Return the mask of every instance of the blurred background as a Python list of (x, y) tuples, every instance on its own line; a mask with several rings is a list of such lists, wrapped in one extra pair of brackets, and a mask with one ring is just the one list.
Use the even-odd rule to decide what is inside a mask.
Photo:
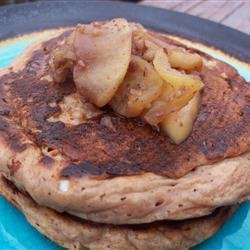
[[(204, 18), (239, 30), (245, 33), (250, 34), (250, 0), (112, 0), (114, 1), (135, 2), (139, 4), (146, 5), (168, 9), (181, 12), (186, 13)], [(36, 0), (0, 0), (0, 5), (14, 4), (18, 3), (31, 2), (35, 2), (39, 0)], [(87, 0), (90, 1), (99, 2), (103, 2), (106, 0)], [(40, 0), (44, 2), (50, 0)], [(75, 0), (67, 0), (72, 2)]]
[[(23, 3), (28, 2), (33, 2), (40, 1), (38, 0), (0, 0), (0, 5), (13, 4)], [(138, 2), (141, 0), (116, 0), (119, 1), (134, 2)], [(52, 1), (54, 0), (39, 0), (41, 1)], [(101, 0), (91, 0), (97, 2), (99, 1), (103, 1)], [(70, 1), (75, 1), (73, 0), (67, 0)]]
[[(40, 1), (38, 0), (0, 0), (0, 5), (13, 4), (23, 3), (28, 2), (33, 2)], [(141, 0), (117, 0), (120, 1), (134, 2), (138, 2)], [(101, 0), (91, 0), (94, 1), (103, 1)], [(41, 1), (49, 1), (49, 0), (40, 0)], [(75, 1), (73, 0), (67, 0), (70, 1)], [(54, 0), (50, 0), (50, 1), (52, 1)]]
[(0, 5), (15, 4), (16, 3), (31, 2), (33, 1), (18, 0), (0, 0)]

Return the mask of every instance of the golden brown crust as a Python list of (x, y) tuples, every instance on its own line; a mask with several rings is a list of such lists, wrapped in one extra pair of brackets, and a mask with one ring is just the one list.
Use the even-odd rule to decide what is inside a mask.
[[(164, 135), (160, 134), (144, 123), (136, 119), (126, 119), (118, 116), (109, 109), (105, 109), (103, 116), (111, 118), (113, 129), (107, 127), (101, 123), (102, 115), (97, 119), (75, 126), (67, 126), (61, 122), (48, 122), (48, 118), (61, 112), (58, 104), (64, 96), (76, 91), (71, 79), (61, 85), (53, 83), (49, 75), (48, 60), (51, 52), (68, 33), (68, 31), (57, 38), (45, 42), (40, 49), (34, 51), (31, 57), (29, 53), (25, 68), (17, 72), (13, 72), (5, 75), (0, 78), (1, 85), (5, 84), (1, 94), (8, 103), (8, 117), (26, 129), (28, 128), (29, 137), (40, 146), (45, 146), (57, 150), (69, 160), (69, 164), (61, 173), (62, 177), (89, 175), (100, 178), (139, 174), (150, 172), (176, 178), (184, 175), (197, 166), (216, 162), (225, 158), (241, 154), (249, 150), (250, 140), (250, 128), (246, 125), (250, 123), (249, 106), (249, 99), (246, 95), (249, 91), (250, 87), (237, 73), (232, 67), (201, 53), (205, 62), (200, 75), (206, 85), (202, 94), (202, 107), (192, 133), (186, 141), (180, 145), (175, 145)], [(173, 41), (160, 37), (167, 43), (173, 45)]]
[(97, 224), (74, 218), (65, 214), (60, 214), (50, 209), (37, 205), (29, 196), (22, 193), (11, 183), (2, 177), (0, 180), (0, 193), (15, 206), (22, 211), (27, 219), (34, 227), (53, 241), (62, 246), (69, 249), (81, 249), (85, 247), (92, 249), (144, 249), (163, 249), (167, 250), (180, 249), (186, 249), (197, 244), (213, 235), (230, 216), (234, 211), (236, 207), (228, 207), (220, 208), (210, 215), (202, 218), (176, 222), (169, 222), (165, 221), (149, 224), (145, 224), (134, 226), (114, 226), (102, 224)]
[[(17, 186), (31, 195), (38, 204), (56, 209), (61, 212), (65, 211), (76, 216), (93, 221), (114, 224), (135, 224), (167, 219), (178, 220), (203, 216), (212, 213), (215, 208), (226, 205), (230, 205), (247, 200), (250, 196), (250, 170), (249, 166), (250, 158), (250, 153), (234, 158), (227, 159), (215, 164), (200, 167), (178, 179), (173, 179), (148, 173), (141, 175), (98, 180), (86, 177), (69, 179), (60, 177), (60, 173), (67, 163), (60, 155), (48, 157), (33, 143), (15, 126), (8, 124), (8, 130), (0, 131), (1, 149), (1, 172)], [(11, 145), (5, 144), (3, 137), (15, 136), (14, 132), (22, 136), (22, 140), (17, 141), (18, 147), (23, 149), (18, 152), (14, 151)]]

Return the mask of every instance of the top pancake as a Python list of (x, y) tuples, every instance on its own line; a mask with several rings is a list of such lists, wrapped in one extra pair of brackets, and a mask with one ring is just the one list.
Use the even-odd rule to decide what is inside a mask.
[[(70, 29), (58, 36), (27, 49), (21, 57), (17, 59), (9, 70), (3, 70), (0, 75), (0, 122), (1, 172), (19, 188), (29, 193), (37, 203), (61, 211), (65, 211), (90, 220), (116, 224), (149, 222), (164, 219), (180, 219), (201, 216), (212, 212), (216, 207), (245, 200), (250, 196), (249, 163), (249, 154), (244, 154), (250, 149), (250, 127), (249, 86), (232, 67), (197, 51), (203, 57), (204, 65), (200, 75), (205, 85), (202, 94), (201, 108), (192, 133), (185, 142), (178, 146), (171, 143), (167, 136), (160, 134), (140, 120), (120, 117), (107, 108), (103, 109), (104, 113), (97, 118), (78, 125), (66, 124), (60, 121), (53, 122), (49, 119), (62, 112), (59, 105), (64, 97), (76, 92), (73, 82), (70, 78), (63, 84), (57, 84), (52, 81), (48, 64), (50, 54), (64, 38), (69, 35)], [(153, 33), (167, 43), (177, 46), (183, 46), (159, 34)], [(69, 182), (69, 189), (60, 189), (61, 180)], [(112, 127), (102, 120), (107, 118), (111, 120)], [(232, 156), (236, 159), (221, 161)], [(202, 192), (195, 188), (196, 183)], [(226, 187), (228, 191), (226, 196), (224, 191)]]
[[(250, 88), (231, 66), (201, 54), (205, 61), (205, 65), (199, 74), (205, 85), (202, 95), (201, 109), (194, 125), (193, 131), (186, 141), (180, 145), (174, 145), (167, 136), (159, 133), (138, 119), (128, 119), (118, 116), (108, 109), (104, 109), (105, 113), (94, 120), (90, 120), (80, 125), (67, 126), (62, 122), (49, 122), (48, 118), (60, 112), (59, 102), (66, 96), (76, 91), (71, 78), (63, 84), (55, 84), (49, 76), (50, 72), (48, 65), (50, 54), (57, 46), (57, 44), (69, 33), (66, 32), (60, 36), (42, 44), (40, 49), (33, 52), (27, 61), (23, 70), (6, 74), (0, 78), (1, 94), (6, 101), (1, 107), (3, 115), (21, 125), (28, 133), (30, 138), (41, 147), (45, 146), (52, 150), (56, 149), (69, 160), (69, 164), (60, 174), (65, 177), (87, 175), (107, 177), (114, 176), (134, 175), (149, 172), (176, 178), (181, 177), (197, 166), (215, 162), (225, 158), (234, 156), (244, 153), (249, 149), (250, 137), (250, 114), (248, 95)], [(110, 117), (113, 125), (111, 129), (101, 122), (103, 117)], [(173, 42), (162, 37), (165, 41), (173, 44)]]

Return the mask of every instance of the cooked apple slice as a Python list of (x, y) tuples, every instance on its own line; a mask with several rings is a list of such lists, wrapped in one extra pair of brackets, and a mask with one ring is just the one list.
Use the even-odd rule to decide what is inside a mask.
[(52, 52), (50, 62), (49, 60), (49, 65), (51, 70), (51, 74), (54, 81), (58, 83), (61, 83), (65, 81), (70, 72), (72, 72), (74, 64), (75, 56), (73, 49), (73, 47), (74, 33), (72, 33), (62, 42), (63, 43), (59, 46)]
[(200, 79), (196, 76), (184, 74), (176, 70), (172, 69), (169, 64), (167, 56), (163, 50), (158, 50), (155, 55), (153, 62), (155, 68), (164, 81), (163, 88), (163, 92), (157, 100), (153, 102), (149, 110), (144, 114), (144, 118), (148, 123), (152, 125), (156, 125), (162, 121), (169, 113), (179, 110), (187, 104), (192, 98), (203, 86), (203, 84)]
[(202, 59), (198, 54), (190, 53), (186, 51), (172, 50), (173, 51), (169, 51), (168, 56), (169, 62), (171, 66), (171, 67), (181, 69), (188, 71), (193, 71), (195, 70), (200, 71), (202, 67)]
[(179, 90), (174, 89), (171, 85), (164, 83), (163, 85), (163, 89), (162, 93), (159, 98), (156, 99), (152, 104), (148, 111), (144, 114), (144, 118), (146, 122), (154, 126), (158, 125), (169, 113), (177, 111), (186, 105), (192, 98), (196, 92), (194, 91), (188, 90), (188, 89), (184, 87), (179, 89)]
[(155, 100), (161, 93), (163, 81), (162, 80), (152, 65), (145, 60), (137, 56), (132, 56), (130, 64), (127, 73), (123, 82), (113, 98), (110, 103), (111, 107), (118, 113), (124, 116), (129, 117), (135, 117), (140, 115), (144, 109), (150, 107), (151, 102)]
[(170, 113), (161, 123), (161, 128), (176, 144), (180, 144), (182, 142), (188, 137), (192, 130), (193, 126), (193, 124), (197, 116), (199, 110), (200, 102), (200, 94), (199, 92), (194, 95), (194, 96), (189, 102), (188, 104), (178, 111), (176, 112)]
[(188, 89), (192, 89), (196, 91), (200, 90), (203, 86), (203, 84), (199, 78), (199, 77), (182, 73), (176, 70), (171, 68), (169, 62), (168, 58), (163, 49), (159, 49), (156, 53), (153, 62), (153, 64), (156, 70), (162, 78), (165, 81), (170, 84), (173, 88), (178, 89), (182, 87), (187, 87)]
[(89, 101), (99, 107), (103, 106), (109, 102), (121, 84), (127, 71), (131, 55), (132, 31), (128, 23), (125, 19), (115, 19), (103, 24), (99, 23), (94, 23), (87, 25), (78, 26), (75, 31), (74, 48), (77, 59), (73, 72), (74, 81), (79, 92)]
[(146, 49), (143, 54), (143, 58), (149, 62), (152, 62), (154, 58), (156, 51), (160, 49), (160, 47), (156, 45), (156, 44), (149, 40), (145, 39), (145, 45)]

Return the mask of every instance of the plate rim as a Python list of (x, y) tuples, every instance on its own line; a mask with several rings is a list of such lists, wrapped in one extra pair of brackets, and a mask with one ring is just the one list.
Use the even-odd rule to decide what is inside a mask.
[(120, 16), (127, 18), (131, 21), (140, 22), (147, 27), (158, 31), (183, 37), (192, 41), (201, 43), (217, 48), (230, 55), (246, 62), (250, 62), (250, 35), (229, 27), (206, 19), (180, 12), (161, 8), (125, 2), (117, 2), (106, 0), (104, 1), (42, 1), (13, 5), (9, 5), (0, 7), (0, 40), (11, 38), (24, 34), (45, 29), (67, 26), (76, 24), (80, 22), (88, 22), (94, 20), (103, 20)]

